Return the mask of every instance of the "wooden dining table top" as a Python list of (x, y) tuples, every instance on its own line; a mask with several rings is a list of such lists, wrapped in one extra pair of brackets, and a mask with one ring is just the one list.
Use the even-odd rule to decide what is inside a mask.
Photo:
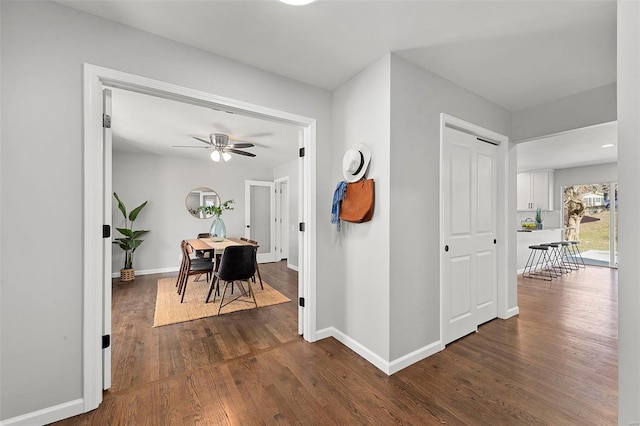
[(222, 241), (214, 241), (210, 238), (200, 238), (196, 239), (191, 239), (186, 241), (192, 246), (194, 250), (214, 250), (217, 252), (222, 252), (226, 247), (236, 245), (252, 245), (251, 243), (242, 240), (238, 238), (226, 238)]

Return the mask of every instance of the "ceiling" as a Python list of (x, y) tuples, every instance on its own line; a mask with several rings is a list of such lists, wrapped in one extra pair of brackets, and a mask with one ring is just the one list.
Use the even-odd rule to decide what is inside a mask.
[[(202, 1), (180, 0), (152, 1), (59, 0), (58, 3), (306, 83), (330, 90), (338, 88), (369, 65), (389, 52), (393, 52), (510, 111), (517, 111), (616, 82), (616, 0), (598, 1), (505, 1), (489, 1), (319, 0), (307, 6), (289, 6), (274, 0), (244, 1)], [(128, 108), (128, 112), (114, 122), (114, 136), (120, 139), (117, 148), (196, 157), (199, 150), (169, 148), (176, 144), (199, 143), (189, 137), (221, 131), (262, 145), (253, 149), (260, 159), (272, 164), (286, 152), (280, 145), (288, 140), (291, 129), (258, 120), (134, 94), (122, 94), (122, 104), (114, 97), (114, 108)], [(294, 141), (287, 153), (293, 152), (297, 144), (297, 132)], [(546, 160), (555, 160), (561, 156), (547, 155)], [(252, 159), (235, 157), (233, 161), (248, 161)]]
[[(617, 162), (617, 122), (612, 122), (603, 124), (587, 127), (517, 144), (517, 153), (518, 171), (524, 171), (542, 169), (560, 169), (574, 167)], [(610, 147), (601, 147), (608, 144), (614, 144)]]
[(274, 168), (286, 162), (294, 160), (298, 157), (298, 129), (294, 126), (263, 120), (152, 96), (120, 89), (112, 89), (112, 129), (114, 150), (184, 158), (211, 162), (209, 149), (175, 148), (175, 145), (207, 146), (192, 137), (196, 136), (208, 140), (211, 133), (226, 133), (230, 138), (255, 143), (255, 147), (242, 150), (257, 154), (255, 158), (233, 155), (229, 164), (249, 164), (269, 168)]
[(601, 1), (403, 1), (319, 0), (307, 6), (290, 6), (274, 0), (248, 1), (97, 1), (59, 0), (62, 4), (297, 80), (330, 90), (336, 89), (379, 58), (392, 51), (511, 111), (516, 111), (614, 82), (616, 78), (616, 4), (615, 0)]

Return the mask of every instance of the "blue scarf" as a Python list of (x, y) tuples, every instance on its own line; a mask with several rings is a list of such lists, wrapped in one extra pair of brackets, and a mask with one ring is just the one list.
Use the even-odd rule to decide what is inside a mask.
[(337, 230), (340, 231), (340, 220), (339, 216), (341, 203), (344, 197), (345, 191), (346, 193), (347, 184), (344, 180), (338, 183), (334, 192), (332, 208), (331, 215), (331, 223), (337, 225)]

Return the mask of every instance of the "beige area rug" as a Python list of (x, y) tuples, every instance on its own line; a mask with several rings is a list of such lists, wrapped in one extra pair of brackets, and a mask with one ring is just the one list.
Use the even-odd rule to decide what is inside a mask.
[[(208, 304), (204, 304), (209, 288), (209, 284), (202, 276), (198, 282), (194, 282), (195, 276), (191, 276), (187, 285), (184, 302), (180, 303), (181, 296), (177, 294), (176, 277), (158, 280), (156, 306), (153, 327), (168, 325), (218, 315), (220, 297), (215, 297), (217, 302), (213, 303), (213, 293)], [(264, 291), (260, 287), (260, 282), (252, 283), (258, 308), (292, 301), (263, 281)], [(254, 308), (254, 303), (244, 302), (242, 298), (226, 306), (221, 310), (221, 314)], [(233, 297), (239, 293), (238, 283), (236, 283)], [(227, 296), (231, 296), (229, 286), (225, 300)], [(245, 289), (248, 284), (244, 282)], [(222, 283), (221, 290), (225, 287)]]

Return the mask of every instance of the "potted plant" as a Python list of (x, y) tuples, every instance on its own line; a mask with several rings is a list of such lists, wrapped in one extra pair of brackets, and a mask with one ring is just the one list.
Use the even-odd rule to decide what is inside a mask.
[(127, 215), (127, 211), (125, 205), (114, 191), (114, 196), (118, 203), (118, 208), (121, 212), (125, 220), (125, 228), (115, 228), (124, 236), (119, 238), (115, 238), (114, 244), (118, 244), (121, 249), (125, 251), (125, 255), (124, 268), (120, 270), (121, 276), (121, 281), (125, 282), (135, 280), (135, 271), (133, 267), (133, 255), (137, 248), (145, 241), (138, 238), (150, 231), (146, 230), (133, 230), (133, 223), (142, 209), (146, 206), (148, 201), (146, 201), (134, 209)]
[(542, 221), (541, 208), (537, 208), (536, 213), (535, 222), (536, 220), (536, 229), (543, 229)]
[(200, 206), (198, 209), (206, 214), (211, 214), (215, 215), (214, 221), (212, 223), (210, 230), (210, 234), (211, 238), (215, 241), (222, 241), (226, 236), (226, 227), (220, 216), (222, 215), (223, 211), (229, 210), (233, 210), (235, 208), (231, 205), (235, 202), (232, 198), (219, 205), (205, 206)]

